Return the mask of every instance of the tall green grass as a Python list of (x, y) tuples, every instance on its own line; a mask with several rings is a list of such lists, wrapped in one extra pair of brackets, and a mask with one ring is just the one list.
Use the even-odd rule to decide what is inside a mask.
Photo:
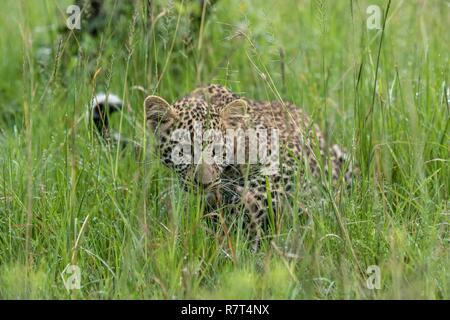
[[(449, 130), (450, 7), (448, 1), (411, 1), (393, 0), (387, 13), (387, 1), (249, 1), (218, 1), (198, 24), (194, 16), (202, 16), (202, 8), (192, 1), (157, 1), (151, 9), (141, 0), (134, 6), (124, 6), (122, 1), (108, 1), (109, 15), (104, 22), (106, 28), (96, 39), (78, 31), (64, 31), (65, 11), (71, 1), (4, 1), (0, 11), (0, 75), (1, 140), (0, 161), (0, 298), (104, 299), (109, 298), (232, 298), (341, 299), (408, 298), (449, 299), (450, 293)], [(201, 84), (218, 82), (253, 99), (292, 101), (309, 112), (326, 134), (327, 140), (344, 146), (359, 164), (361, 176), (349, 192), (320, 183), (312, 194), (297, 186), (298, 201), (286, 206), (280, 221), (266, 236), (260, 250), (254, 255), (242, 231), (242, 218), (230, 218), (216, 225), (210, 222), (200, 193), (184, 191), (175, 174), (162, 166), (151, 148), (152, 136), (145, 131), (143, 101), (147, 94), (157, 94), (172, 102)], [(113, 125), (146, 147), (144, 155), (99, 143), (84, 113), (94, 92), (111, 91), (123, 98), (126, 106)], [(387, 16), (381, 47), (382, 32), (366, 29), (366, 7), (377, 3)], [(61, 274), (68, 264), (77, 264), (82, 270), (81, 290), (66, 291)], [(366, 268), (371, 265), (380, 266), (381, 290), (368, 290)], [(297, 217), (301, 207), (308, 208), (307, 214)]]

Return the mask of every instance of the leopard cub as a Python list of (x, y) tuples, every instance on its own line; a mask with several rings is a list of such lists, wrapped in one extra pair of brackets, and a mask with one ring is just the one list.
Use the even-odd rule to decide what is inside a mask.
[(236, 204), (241, 203), (247, 218), (249, 228), (258, 243), (270, 209), (275, 213), (281, 212), (282, 200), (291, 197), (295, 177), (303, 177), (308, 170), (314, 177), (330, 176), (335, 183), (340, 179), (347, 184), (351, 184), (353, 175), (352, 164), (339, 146), (335, 145), (328, 147), (318, 126), (312, 122), (304, 111), (291, 103), (271, 102), (261, 102), (242, 97), (220, 85), (211, 84), (205, 87), (198, 88), (188, 95), (171, 104), (157, 96), (146, 97), (145, 104), (147, 124), (156, 136), (156, 146), (160, 151), (162, 163), (174, 169), (185, 183), (201, 186), (216, 205)]

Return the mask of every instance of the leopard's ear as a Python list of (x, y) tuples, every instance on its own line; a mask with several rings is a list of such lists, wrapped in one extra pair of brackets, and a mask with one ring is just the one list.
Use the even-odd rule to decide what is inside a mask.
[(236, 99), (225, 106), (221, 111), (221, 117), (225, 124), (233, 126), (237, 125), (239, 123), (245, 125), (249, 118), (248, 109), (248, 105), (246, 101), (242, 99)]
[(167, 101), (160, 97), (151, 95), (147, 97), (144, 102), (144, 104), (146, 115), (147, 124), (150, 126), (152, 130), (155, 130), (161, 121), (165, 119), (177, 119), (177, 112)]

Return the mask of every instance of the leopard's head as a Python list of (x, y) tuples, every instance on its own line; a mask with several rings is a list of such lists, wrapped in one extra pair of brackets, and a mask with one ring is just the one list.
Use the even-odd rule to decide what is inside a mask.
[[(238, 122), (241, 115), (245, 113), (246, 103), (236, 95), (221, 86), (212, 85), (199, 89), (171, 104), (159, 96), (151, 96), (147, 97), (144, 104), (146, 112), (147, 125), (155, 136), (155, 146), (160, 152), (161, 159), (164, 164), (176, 171), (184, 183), (202, 187), (210, 191), (215, 191), (220, 183), (221, 174), (226, 166), (224, 141), (226, 129)], [(219, 143), (223, 143), (220, 149)]]

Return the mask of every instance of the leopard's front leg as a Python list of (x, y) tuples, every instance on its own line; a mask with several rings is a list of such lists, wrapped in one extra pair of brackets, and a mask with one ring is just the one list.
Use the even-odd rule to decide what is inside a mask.
[(276, 193), (268, 191), (266, 187), (265, 181), (258, 181), (259, 187), (251, 188), (257, 184), (253, 183), (249, 183), (250, 187), (238, 187), (236, 191), (240, 194), (241, 202), (244, 207), (244, 212), (247, 219), (247, 228), (251, 241), (253, 242), (252, 247), (255, 252), (259, 248), (263, 232), (267, 231), (268, 221), (268, 213), (270, 212), (269, 199), (270, 197), (271, 207), (274, 213), (277, 209), (277, 204)]

